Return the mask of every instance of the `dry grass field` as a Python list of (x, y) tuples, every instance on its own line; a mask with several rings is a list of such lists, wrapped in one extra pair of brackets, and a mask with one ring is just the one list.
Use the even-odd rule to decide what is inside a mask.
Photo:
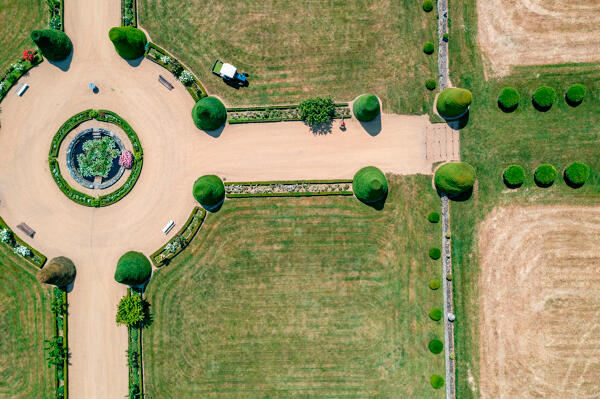
[(27, 48), (36, 48), (30, 37), (31, 30), (47, 27), (48, 13), (45, 0), (0, 0), (0, 75), (2, 75), (11, 64), (19, 60), (23, 50)]
[(479, 236), (481, 267), (479, 279), (480, 301), (480, 398), (485, 399), (522, 398), (598, 398), (598, 377), (600, 373), (600, 278), (598, 272), (600, 257), (600, 207), (536, 206), (496, 208), (483, 222)]
[(481, 48), (491, 62), (494, 74), (505, 75), (509, 73), (511, 66), (522, 65), (534, 65), (600, 61), (600, 1), (564, 0), (477, 0), (478, 25), (478, 40)]

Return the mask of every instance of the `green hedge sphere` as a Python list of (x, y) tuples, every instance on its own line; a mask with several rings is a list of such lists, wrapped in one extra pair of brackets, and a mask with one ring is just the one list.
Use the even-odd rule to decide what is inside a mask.
[(567, 184), (571, 187), (577, 188), (583, 186), (585, 182), (586, 182), (590, 175), (590, 167), (586, 164), (582, 162), (573, 162), (565, 169), (564, 173), (564, 177)]
[(438, 168), (435, 174), (434, 181), (436, 187), (439, 192), (453, 197), (468, 193), (472, 188), (476, 179), (475, 169), (469, 164), (465, 162), (452, 162), (443, 165)]
[(546, 111), (550, 109), (555, 101), (555, 97), (556, 97), (554, 89), (550, 87), (546, 86), (541, 86), (534, 92), (532, 100), (534, 105), (538, 110), (542, 111)]
[(127, 285), (135, 286), (136, 285), (140, 285), (147, 281), (150, 277), (152, 272), (152, 268), (150, 263), (146, 256), (139, 252), (130, 251), (122, 255), (118, 262), (114, 277), (117, 282)]
[(124, 27), (114, 27), (109, 30), (109, 38), (112, 42), (118, 54), (123, 58), (129, 60), (140, 58), (144, 55), (147, 41), (145, 33), (139, 29), (129, 26)]
[(440, 93), (437, 100), (436, 107), (438, 112), (442, 117), (449, 118), (454, 118), (458, 117), (467, 111), (472, 101), (472, 96), (471, 92), (465, 89), (457, 88), (447, 88)]
[(518, 106), (520, 99), (519, 93), (515, 89), (510, 87), (505, 87), (507, 88), (503, 88), (498, 98), (498, 104), (501, 109), (506, 112), (511, 112), (515, 110)]
[(223, 103), (218, 98), (212, 97), (206, 97), (199, 100), (194, 106), (192, 112), (192, 117), (196, 126), (201, 130), (210, 131), (220, 128), (227, 120), (227, 111)]
[(428, 216), (428, 221), (431, 223), (438, 223), (440, 219), (440, 216), (438, 212), (430, 212)]
[(424, 53), (428, 54), (432, 54), (434, 51), (435, 50), (434, 45), (432, 42), (426, 42), (424, 45), (423, 49)]
[(212, 207), (217, 205), (222, 202), (225, 197), (225, 190), (223, 181), (217, 175), (204, 175), (196, 180), (193, 187), (193, 196), (202, 206)]
[(443, 349), (444, 345), (440, 340), (436, 339), (433, 339), (429, 342), (428, 347), (429, 349), (432, 353), (437, 354), (441, 353)]
[(439, 288), (441, 284), (439, 280), (437, 279), (431, 279), (429, 283), (429, 287), (431, 290), (435, 290), (439, 289)]
[(569, 87), (567, 91), (565, 96), (568, 104), (572, 106), (577, 106), (582, 102), (585, 97), (587, 91), (585, 86), (581, 84), (574, 84)]
[(429, 255), (431, 259), (436, 260), (440, 258), (441, 256), (441, 250), (438, 248), (430, 248), (429, 251)]
[(442, 318), (443, 314), (442, 310), (436, 307), (430, 310), (429, 315), (430, 318), (435, 321), (439, 321)]
[(425, 12), (429, 12), (433, 10), (433, 4), (432, 0), (425, 0), (422, 5), (422, 7)]
[(435, 79), (427, 79), (425, 83), (425, 85), (427, 89), (432, 91), (433, 90), (437, 87), (437, 83)]
[(44, 29), (42, 30), (34, 30), (31, 34), (31, 38), (36, 44), (40, 50), (43, 56), (52, 61), (60, 61), (66, 59), (72, 51), (73, 47), (71, 40), (64, 32), (53, 29)]
[(438, 375), (433, 375), (430, 377), (430, 381), (431, 385), (434, 389), (440, 389), (444, 384), (444, 378)]
[(541, 187), (548, 187), (553, 184), (557, 176), (557, 172), (556, 168), (552, 165), (548, 164), (542, 164), (536, 168), (534, 175), (534, 179), (537, 185)]
[(361, 201), (365, 203), (372, 203), (377, 202), (385, 198), (388, 192), (388, 183), (386, 178), (382, 171), (373, 166), (368, 166), (359, 170), (355, 175), (353, 179), (353, 190), (356, 197)]
[(376, 118), (380, 113), (380, 104), (378, 99), (375, 95), (371, 94), (364, 94), (357, 98), (353, 105), (353, 112), (355, 116), (359, 121), (366, 122), (370, 121)]
[(511, 165), (505, 169), (503, 173), (503, 179), (507, 187), (511, 188), (515, 188), (519, 187), (523, 184), (525, 177), (525, 171), (523, 167), (519, 165)]

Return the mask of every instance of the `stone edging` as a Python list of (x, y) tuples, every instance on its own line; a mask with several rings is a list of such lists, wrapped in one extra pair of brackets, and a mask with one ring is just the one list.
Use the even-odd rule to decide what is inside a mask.
[(448, 275), (452, 275), (451, 254), (451, 235), (450, 230), (449, 199), (444, 194), (441, 198), (442, 208), (442, 273), (444, 304), (444, 328), (445, 362), (446, 392), (446, 399), (455, 399), (455, 385), (454, 330), (453, 288), (452, 279), (447, 278)]

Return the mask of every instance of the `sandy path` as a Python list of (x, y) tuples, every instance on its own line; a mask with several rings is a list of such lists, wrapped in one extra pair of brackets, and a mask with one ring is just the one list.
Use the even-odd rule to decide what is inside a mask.
[[(24, 221), (37, 231), (34, 239), (26, 240), (49, 257), (64, 255), (72, 258), (79, 271), (71, 294), (69, 341), (71, 354), (70, 393), (73, 399), (118, 398), (127, 395), (126, 329), (115, 325), (114, 318), (117, 302), (127, 289), (113, 281), (114, 267), (119, 256), (127, 250), (139, 250), (149, 254), (167, 240), (160, 228), (171, 218), (181, 226), (195, 204), (191, 194), (192, 183), (200, 175), (213, 172), (229, 180), (254, 180), (310, 178), (349, 178), (360, 167), (373, 163), (389, 173), (431, 173), (431, 160), (425, 159), (425, 132), (429, 123), (427, 117), (382, 115), (380, 134), (371, 137), (355, 120), (347, 121), (348, 131), (340, 132), (336, 125), (332, 134), (315, 137), (303, 123), (283, 123), (227, 126), (217, 138), (196, 129), (190, 117), (193, 101), (180, 84), (170, 92), (157, 82), (158, 73), (173, 78), (157, 65), (145, 60), (135, 68), (117, 56), (107, 36), (109, 28), (119, 23), (119, 0), (80, 0), (65, 2), (66, 31), (73, 40), (75, 49), (69, 69), (64, 71), (45, 61), (22, 80), (31, 86), (22, 99), (10, 93), (2, 104), (0, 143), (3, 153), (0, 162), (0, 214), (12, 227)], [(90, 108), (103, 108), (115, 111), (127, 120), (137, 132), (144, 148), (144, 165), (140, 179), (130, 194), (117, 204), (101, 209), (86, 208), (73, 203), (60, 192), (50, 175), (47, 159), (51, 139), (62, 123), (77, 112)], [(86, 86), (92, 80), (100, 89), (99, 94), (92, 94)]]

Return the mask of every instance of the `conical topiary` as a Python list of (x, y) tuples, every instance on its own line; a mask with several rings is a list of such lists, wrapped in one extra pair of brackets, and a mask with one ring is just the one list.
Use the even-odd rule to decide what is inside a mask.
[(110, 29), (109, 34), (109, 38), (112, 42), (117, 52), (122, 58), (130, 60), (139, 58), (143, 56), (145, 52), (145, 48), (147, 41), (145, 33), (139, 29), (129, 26), (124, 27), (115, 27)]
[(357, 98), (353, 105), (353, 112), (355, 116), (358, 120), (363, 122), (367, 122), (372, 120), (378, 116), (380, 112), (380, 104), (378, 99), (375, 95), (371, 94), (364, 94)]
[(114, 277), (117, 282), (127, 285), (133, 286), (140, 285), (147, 281), (150, 277), (152, 272), (152, 268), (150, 263), (146, 256), (139, 252), (129, 251), (122, 256), (118, 261)]
[(353, 190), (356, 197), (361, 201), (365, 203), (373, 203), (386, 198), (388, 191), (388, 183), (386, 178), (382, 171), (372, 165), (361, 169), (355, 174), (353, 181)]
[(64, 32), (53, 29), (44, 29), (42, 30), (34, 30), (31, 34), (31, 38), (36, 44), (40, 50), (43, 56), (52, 61), (60, 61), (66, 59), (72, 51), (73, 47), (71, 40)]
[(458, 117), (467, 111), (472, 101), (472, 95), (469, 90), (458, 88), (447, 88), (440, 93), (437, 100), (436, 107), (440, 115), (445, 118), (454, 118)]
[(76, 269), (72, 261), (68, 258), (62, 256), (51, 259), (37, 274), (37, 279), (42, 283), (54, 285), (58, 287), (63, 287), (72, 283), (76, 275)]
[(225, 190), (223, 182), (217, 175), (204, 175), (196, 180), (193, 187), (193, 194), (195, 199), (202, 205), (206, 207), (213, 207), (222, 202), (225, 196)]

